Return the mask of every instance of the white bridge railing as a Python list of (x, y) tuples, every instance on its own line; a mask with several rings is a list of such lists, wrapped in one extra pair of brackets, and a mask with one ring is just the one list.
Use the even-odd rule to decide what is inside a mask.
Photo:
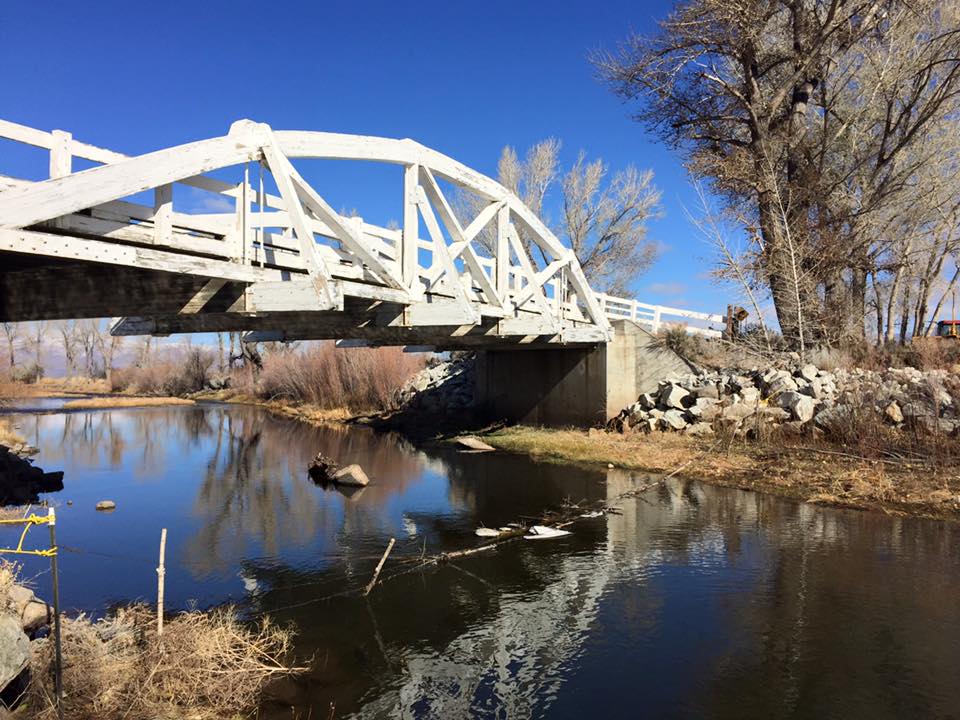
[[(727, 319), (722, 315), (704, 313), (669, 307), (642, 303), (635, 299), (611, 296), (601, 293), (594, 294), (605, 316), (610, 320), (630, 320), (646, 327), (656, 334), (664, 325), (676, 325), (684, 327), (688, 334), (696, 334), (708, 337), (722, 338)], [(706, 324), (702, 325), (689, 324), (691, 320)]]

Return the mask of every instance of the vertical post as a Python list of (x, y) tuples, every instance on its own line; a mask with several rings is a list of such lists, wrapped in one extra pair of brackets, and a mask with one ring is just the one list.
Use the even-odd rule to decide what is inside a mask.
[(631, 305), (631, 314), (630, 319), (636, 323), (638, 315), (639, 310), (639, 306), (638, 302), (636, 298), (633, 298)]
[(499, 209), (497, 216), (497, 228), (495, 254), (495, 287), (501, 300), (505, 302), (509, 289), (509, 278), (510, 258), (508, 236), (508, 232), (510, 220), (510, 209), (505, 205)]
[(405, 167), (404, 174), (403, 197), (403, 222), (400, 265), (401, 280), (403, 284), (418, 295), (418, 261), (419, 219), (417, 203), (417, 189), (419, 185), (419, 165), (415, 164)]
[(72, 137), (71, 133), (59, 130), (52, 130), (52, 141), (49, 162), (49, 175), (51, 179), (63, 177), (72, 173), (72, 153), (71, 149)]
[(54, 612), (55, 673), (55, 690), (58, 719), (63, 720), (62, 693), (62, 653), (58, 570), (57, 549), (55, 529), (56, 522), (55, 509), (51, 507), (48, 510), (48, 522), (50, 533), (51, 565)]
[(172, 219), (173, 187), (170, 183), (156, 188), (154, 192), (154, 227), (155, 231), (154, 242), (158, 244), (170, 244), (172, 236)]
[(653, 334), (657, 334), (659, 332), (661, 320), (661, 306), (656, 306), (654, 310), (653, 321)]
[(158, 637), (162, 636), (163, 628), (164, 596), (165, 562), (165, 548), (167, 532), (167, 528), (162, 528), (161, 533), (159, 556), (159, 564), (157, 568), (158, 580), (157, 624), (157, 628)]
[[(53, 179), (67, 176), (72, 173), (72, 137), (71, 133), (59, 130), (55, 130), (51, 132), (52, 138), (49, 160), (49, 177)], [(49, 223), (55, 227), (61, 227), (62, 223), (58, 218)]]
[(235, 230), (236, 234), (236, 246), (233, 252), (234, 261), (246, 264), (247, 250), (247, 234), (249, 203), (248, 191), (249, 183), (249, 162), (244, 167), (243, 180), (238, 189), (236, 204)]
[(259, 263), (261, 268), (264, 268), (265, 258), (265, 245), (264, 241), (265, 237), (264, 216), (266, 202), (263, 175), (264, 163), (262, 159), (258, 162), (259, 172), (259, 186), (258, 199), (259, 219), (257, 235), (259, 243)]

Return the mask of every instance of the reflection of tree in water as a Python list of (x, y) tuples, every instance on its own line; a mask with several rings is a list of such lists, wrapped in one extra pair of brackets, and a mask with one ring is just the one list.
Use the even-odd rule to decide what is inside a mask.
[(741, 593), (727, 608), (727, 622), (745, 630), (747, 642), (738, 643), (719, 659), (710, 694), (703, 700), (716, 717), (741, 717), (746, 700), (759, 716), (828, 717), (951, 717), (960, 703), (960, 689), (956, 682), (956, 669), (960, 660), (960, 631), (956, 624), (956, 598), (960, 596), (960, 581), (956, 527), (950, 524), (880, 517), (868, 513), (825, 511), (798, 504), (789, 529), (765, 527), (766, 532), (777, 530), (787, 538), (772, 549), (763, 595)]
[[(216, 416), (211, 432), (216, 438), (196, 495), (193, 511), (204, 520), (202, 527), (185, 549), (201, 576), (214, 570), (226, 571), (248, 555), (247, 540), (259, 543), (265, 556), (276, 557), (287, 544), (306, 545), (320, 533), (331, 537), (350, 524), (352, 534), (365, 527), (387, 528), (383, 504), (420, 475), (418, 458), (395, 442), (362, 429), (320, 428), (271, 416), (255, 408), (238, 408), (208, 410)], [(371, 477), (372, 483), (350, 501), (334, 491), (325, 491), (313, 485), (305, 469), (318, 450), (344, 463), (359, 462)]]
[[(490, 586), (450, 567), (393, 581), (378, 588), (369, 614), (359, 599), (337, 599), (284, 612), (300, 626), (306, 653), (316, 649), (323, 665), (300, 685), (299, 707), (326, 708), (332, 700), (345, 715), (458, 717), (478, 714), (509, 717), (539, 716), (557, 701), (570, 716), (595, 710), (598, 694), (617, 707), (642, 695), (653, 716), (686, 708), (691, 715), (718, 717), (846, 717), (949, 716), (960, 698), (952, 677), (960, 654), (954, 612), (960, 584), (955, 528), (943, 524), (902, 521), (862, 513), (827, 510), (757, 494), (676, 481), (623, 505), (624, 515), (578, 526), (570, 545), (561, 549), (521, 544), (461, 561), (463, 566)], [(273, 588), (257, 601), (265, 611), (322, 595), (337, 583), (334, 572), (312, 576), (322, 591), (295, 585), (312, 577), (274, 567), (254, 569)], [(637, 641), (599, 645), (609, 654), (591, 657), (583, 641), (596, 632)], [(579, 662), (603, 664), (604, 685), (578, 685)], [(611, 471), (608, 489), (610, 498), (648, 479)]]
[(48, 441), (44, 443), (44, 456), (52, 460), (65, 459), (69, 453), (70, 462), (82, 466), (96, 468), (106, 465), (112, 468), (118, 468), (122, 463), (127, 444), (121, 423), (116, 421), (111, 413), (81, 412), (73, 412), (60, 415), (36, 416), (36, 423), (52, 426), (57, 422), (61, 423), (58, 442), (52, 443)]

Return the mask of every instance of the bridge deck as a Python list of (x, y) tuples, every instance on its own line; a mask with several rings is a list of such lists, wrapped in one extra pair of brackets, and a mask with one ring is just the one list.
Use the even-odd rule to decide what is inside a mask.
[[(592, 293), (573, 254), (512, 194), (488, 178), (412, 141), (317, 133), (281, 133), (247, 121), (236, 122), (227, 136), (133, 157), (81, 143), (62, 131), (48, 133), (0, 120), (0, 138), (49, 150), (49, 179), (35, 182), (0, 175), (0, 321), (129, 315), (114, 326), (117, 334), (248, 330), (275, 339), (346, 338), (374, 343), (472, 347), (504, 344), (556, 345), (606, 342), (610, 336), (609, 318), (628, 317), (656, 328), (665, 309)], [(291, 157), (338, 158), (403, 165), (403, 225), (395, 230), (336, 213), (291, 164)], [(232, 212), (185, 213), (173, 210), (174, 184), (216, 195)], [(443, 183), (479, 199), (468, 223), (449, 203)], [(238, 182), (226, 183), (203, 173), (230, 167)], [(71, 168), (75, 157), (101, 165), (77, 172)], [(688, 313), (708, 322), (722, 322), (723, 317)], [(142, 203), (144, 193), (152, 194), (153, 206)]]

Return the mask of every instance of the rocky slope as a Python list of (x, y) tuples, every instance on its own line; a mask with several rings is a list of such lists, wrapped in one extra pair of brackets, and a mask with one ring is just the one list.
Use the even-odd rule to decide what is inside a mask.
[(807, 364), (779, 368), (701, 372), (664, 378), (656, 393), (643, 394), (608, 423), (608, 428), (622, 432), (674, 431), (695, 435), (709, 435), (724, 425), (745, 433), (761, 422), (800, 432), (809, 427), (823, 431), (837, 430), (852, 417), (873, 411), (890, 425), (900, 428), (918, 428), (955, 437), (960, 429), (960, 378), (957, 374), (941, 370), (921, 371), (911, 368), (890, 368), (881, 372), (856, 369), (829, 371)]

